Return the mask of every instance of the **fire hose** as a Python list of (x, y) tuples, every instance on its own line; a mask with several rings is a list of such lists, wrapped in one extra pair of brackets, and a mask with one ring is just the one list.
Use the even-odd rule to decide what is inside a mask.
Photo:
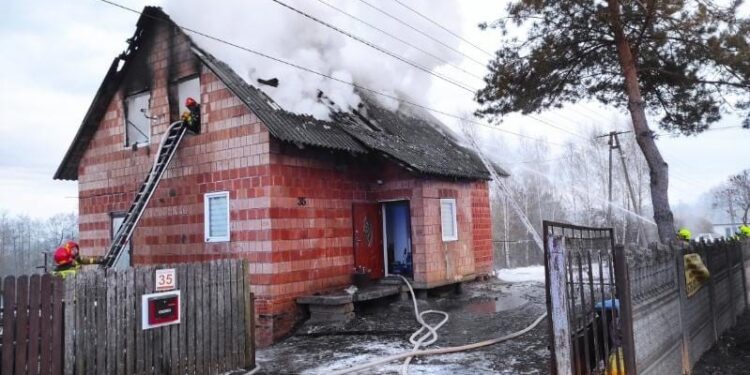
[[(404, 359), (400, 372), (403, 375), (408, 375), (408, 366), (413, 357), (452, 353), (474, 349), (499, 343), (513, 339), (525, 334), (535, 328), (542, 321), (547, 317), (546, 311), (527, 327), (519, 331), (500, 337), (466, 345), (450, 347), (423, 350), (419, 350), (420, 347), (429, 345), (435, 342), (438, 338), (437, 330), (448, 322), (449, 316), (446, 312), (437, 310), (428, 310), (420, 312), (417, 305), (417, 300), (412, 287), (406, 278), (399, 276), (407, 286), (410, 292), (412, 298), (416, 320), (422, 325), (409, 339), (413, 346), (412, 350), (405, 352), (380, 358), (367, 363), (344, 369), (332, 372), (328, 375), (339, 375), (355, 373), (375, 366), (398, 360)], [(434, 325), (430, 325), (424, 321), (424, 316), (429, 314), (441, 315), (445, 317), (441, 321)]]

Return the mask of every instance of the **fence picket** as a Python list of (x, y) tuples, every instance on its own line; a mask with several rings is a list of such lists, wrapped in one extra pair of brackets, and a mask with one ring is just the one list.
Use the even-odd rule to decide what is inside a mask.
[(195, 347), (195, 374), (204, 373), (206, 368), (205, 353), (205, 340), (198, 340), (198, 338), (205, 338), (203, 329), (204, 325), (204, 317), (203, 315), (205, 304), (203, 297), (205, 288), (204, 277), (204, 264), (196, 264), (194, 267), (194, 282), (196, 287), (194, 291), (196, 299), (196, 314), (195, 312), (196, 319), (195, 336), (196, 334), (196, 339), (194, 343)]
[(126, 360), (125, 367), (125, 374), (133, 374), (135, 366), (134, 348), (135, 322), (141, 317), (135, 313), (134, 299), (134, 291), (135, 287), (134, 272), (134, 268), (130, 268), (122, 273), (124, 273), (124, 285), (126, 296), (124, 301), (125, 307), (125, 356)]
[(63, 312), (63, 307), (64, 287), (62, 278), (55, 277), (52, 281), (53, 292), (52, 311), (52, 341), (48, 344), (52, 346), (52, 355), (51, 374), (61, 374), (63, 369), (63, 329), (64, 325)]
[[(226, 317), (224, 285), (225, 281), (225, 272), (217, 272), (216, 288), (217, 290), (217, 313), (218, 321), (216, 326), (217, 332), (217, 360), (219, 373), (227, 372), (226, 350), (228, 349), (225, 343), (226, 333), (226, 327), (228, 322)], [(217, 261), (217, 267), (222, 270), (225, 263), (224, 260)]]
[[(158, 340), (158, 330), (149, 329), (144, 331), (145, 333), (144, 353), (146, 358), (146, 374), (160, 374), (159, 361), (159, 347), (157, 346)], [(154, 276), (153, 278), (154, 267), (149, 267), (147, 272), (143, 272), (144, 284), (144, 294), (153, 293), (154, 289)]]
[(117, 374), (125, 375), (125, 363), (126, 351), (125, 347), (126, 343), (126, 325), (125, 320), (134, 318), (135, 317), (125, 315), (127, 302), (126, 293), (126, 273), (123, 271), (118, 271), (113, 277), (116, 281), (117, 286), (116, 299), (116, 303), (114, 307), (110, 307), (110, 311), (112, 311), (116, 314), (115, 325), (117, 333), (116, 338), (116, 343), (114, 348), (112, 348), (116, 354), (116, 366)]
[(75, 340), (75, 355), (75, 375), (85, 375), (85, 370), (84, 355), (86, 347), (86, 336), (85, 307), (86, 303), (85, 288), (85, 277), (83, 274), (79, 274), (73, 279), (75, 282), (75, 291), (76, 296), (75, 305), (75, 318), (77, 330)]
[(28, 326), (29, 278), (25, 274), (16, 279), (16, 321), (15, 366), (15, 373), (20, 374), (25, 373), (27, 357), (26, 358), (27, 350), (26, 352), (28, 333)]
[[(75, 280), (70, 278), (63, 281), (64, 295), (64, 316), (66, 317), (64, 325), (64, 356), (63, 364), (64, 366), (63, 373), (67, 375), (75, 373), (75, 339), (77, 330), (81, 328), (76, 325), (77, 319), (72, 318), (75, 317)], [(52, 317), (48, 314), (44, 314), (44, 306), (50, 306), (48, 299), (51, 294), (45, 292), (45, 277), (48, 284), (51, 282), (49, 274), (42, 276), (42, 290), (41, 294), (43, 303), (42, 312), (42, 317), (50, 317), (45, 319), (48, 323)], [(45, 357), (41, 356), (42, 368), (44, 368)], [(42, 332), (46, 332), (44, 326), (43, 320)], [(46, 375), (49, 373), (42, 371), (42, 374)]]
[(133, 270), (133, 277), (135, 281), (135, 293), (134, 297), (135, 309), (135, 317), (134, 321), (135, 325), (134, 330), (135, 340), (135, 347), (134, 351), (135, 361), (135, 373), (139, 374), (146, 373), (146, 369), (145, 365), (146, 361), (146, 355), (144, 351), (145, 341), (146, 334), (142, 330), (141, 315), (142, 317), (141, 296), (145, 294), (144, 285), (144, 277), (142, 273), (138, 273)]
[(7, 374), (12, 374), (14, 367), (14, 361), (15, 355), (14, 351), (15, 331), (16, 323), (14, 313), (16, 306), (16, 281), (15, 277), (7, 276), (3, 284), (3, 316), (2, 359), (0, 372)]
[(206, 374), (212, 374), (211, 366), (213, 359), (212, 354), (211, 356), (213, 342), (211, 334), (211, 325), (212, 321), (211, 310), (211, 293), (212, 289), (210, 284), (211, 280), (211, 263), (204, 263), (202, 266), (202, 278), (203, 304), (201, 309), (203, 313), (202, 332), (203, 337), (202, 358), (204, 367), (201, 373)]
[(40, 275), (32, 275), (29, 281), (29, 316), (28, 357), (27, 372), (31, 375), (39, 374), (39, 341), (41, 318), (40, 312), (41, 308), (40, 299)]
[(177, 326), (178, 340), (179, 345), (178, 350), (179, 355), (175, 358), (176, 364), (177, 374), (183, 374), (187, 373), (187, 350), (186, 346), (189, 315), (186, 314), (188, 304), (188, 300), (191, 296), (189, 294), (187, 275), (187, 265), (182, 264), (177, 267), (177, 289), (178, 289), (185, 293), (181, 295), (181, 299), (179, 309), (182, 322)]
[(187, 308), (185, 316), (186, 332), (186, 361), (185, 374), (195, 374), (195, 339), (196, 321), (195, 304), (197, 296), (197, 289), (195, 283), (195, 266), (190, 264), (185, 266), (186, 273), (185, 277), (186, 285), (186, 290), (191, 292), (186, 294), (187, 301), (186, 299)]

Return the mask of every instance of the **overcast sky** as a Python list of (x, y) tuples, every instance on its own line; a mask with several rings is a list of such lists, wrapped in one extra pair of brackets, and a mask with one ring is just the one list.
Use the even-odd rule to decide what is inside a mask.
[[(52, 181), (52, 176), (69, 145), (112, 59), (126, 47), (125, 40), (132, 35), (137, 16), (96, 0), (50, 1), (6, 0), (0, 18), (0, 112), (0, 138), (2, 142), (0, 149), (0, 210), (42, 218), (58, 212), (77, 211), (77, 182)], [(671, 195), (673, 203), (691, 202), (731, 174), (750, 167), (750, 131), (738, 129), (711, 131), (695, 137), (661, 138), (658, 143), (671, 167)], [(613, 123), (623, 123), (627, 118), (623, 113), (587, 102), (575, 108), (535, 116), (578, 133), (585, 133), (592, 127), (606, 128)], [(497, 2), (478, 0), (460, 0), (460, 24), (445, 25), (486, 50), (493, 50), (499, 35), (477, 30), (477, 24), (503, 11)], [(427, 96), (431, 106), (457, 111), (471, 111), (471, 94), (458, 92), (442, 83), (435, 83)], [(529, 117), (511, 116), (501, 127), (560, 142), (567, 141), (572, 136), (544, 125)], [(409, 19), (421, 28), (433, 30), (435, 37), (451, 38), (412, 14), (402, 13), (402, 17)], [(487, 58), (474, 48), (462, 42), (460, 50), (478, 59)], [(460, 66), (482, 76), (482, 68), (464, 60)], [(727, 117), (715, 127), (737, 126), (739, 119)], [(123, 4), (139, 9), (148, 2), (122, 0)], [(494, 137), (503, 133), (483, 128), (481, 134), (486, 137)], [(430, 13), (433, 7), (422, 7), (421, 11), (430, 17), (441, 18)], [(505, 136), (506, 144), (516, 142), (512, 137)], [(378, 23), (378, 16), (367, 17), (373, 23)], [(334, 5), (344, 0), (329, 0)], [(246, 0), (266, 3), (270, 0)], [(416, 35), (413, 43), (420, 43)]]

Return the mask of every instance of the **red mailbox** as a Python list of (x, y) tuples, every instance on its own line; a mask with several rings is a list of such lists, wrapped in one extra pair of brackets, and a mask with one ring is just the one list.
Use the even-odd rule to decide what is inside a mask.
[(173, 322), (179, 320), (179, 297), (175, 294), (170, 295), (159, 297), (153, 297), (148, 299), (149, 315), (148, 320), (150, 325), (154, 325)]
[(176, 324), (180, 323), (181, 318), (180, 305), (180, 290), (167, 292), (142, 295), (142, 307), (143, 315), (142, 317), (143, 329), (148, 329), (166, 325)]

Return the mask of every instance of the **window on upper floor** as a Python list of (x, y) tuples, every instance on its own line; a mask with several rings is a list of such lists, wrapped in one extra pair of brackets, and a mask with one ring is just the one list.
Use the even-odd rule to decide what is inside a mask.
[(200, 104), (200, 81), (198, 76), (190, 78), (181, 81), (177, 83), (177, 95), (179, 111), (180, 114), (188, 109), (185, 106), (185, 102), (188, 97), (192, 97), (196, 102)]
[(150, 100), (150, 92), (144, 92), (127, 96), (124, 103), (125, 109), (125, 146), (129, 147), (138, 144), (147, 144), (150, 142), (151, 130), (151, 120), (149, 116)]
[(206, 242), (226, 242), (230, 240), (230, 221), (229, 196), (229, 192), (218, 192), (214, 193), (208, 193), (204, 195), (204, 229)]
[(441, 232), (443, 242), (454, 241), (458, 240), (457, 226), (456, 199), (440, 199)]

